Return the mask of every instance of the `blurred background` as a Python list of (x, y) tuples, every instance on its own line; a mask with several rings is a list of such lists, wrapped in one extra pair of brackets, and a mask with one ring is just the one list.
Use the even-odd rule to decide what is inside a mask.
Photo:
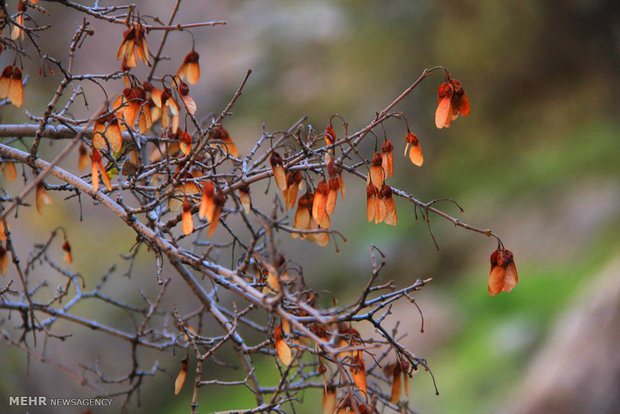
[[(353, 299), (370, 274), (368, 247), (373, 242), (387, 255), (388, 265), (381, 277), (402, 286), (424, 276), (434, 280), (415, 297), (425, 316), (425, 333), (420, 333), (420, 318), (410, 304), (394, 307), (392, 321), (400, 320), (407, 344), (416, 355), (426, 358), (436, 377), (440, 395), (435, 396), (430, 374), (418, 373), (413, 380), (411, 405), (421, 413), (611, 413), (620, 411), (620, 158), (618, 97), (620, 93), (620, 3), (612, 0), (573, 0), (546, 2), (532, 0), (390, 1), (255, 0), (251, 1), (184, 1), (176, 22), (224, 19), (227, 25), (193, 31), (202, 71), (200, 81), (191, 91), (201, 113), (221, 111), (249, 68), (254, 71), (226, 126), (244, 154), (261, 134), (264, 122), (268, 131), (285, 130), (305, 114), (313, 127), (322, 131), (333, 113), (342, 114), (353, 131), (363, 127), (428, 67), (442, 64), (463, 84), (472, 106), (471, 115), (456, 120), (450, 129), (435, 129), (436, 87), (444, 80), (436, 72), (394, 109), (406, 115), (424, 150), (426, 164), (420, 169), (401, 157), (406, 131), (401, 122), (387, 122), (385, 132), (395, 146), (395, 176), (392, 183), (424, 201), (451, 196), (464, 207), (464, 214), (447, 202), (438, 207), (474, 226), (493, 229), (514, 254), (521, 281), (512, 293), (488, 296), (489, 256), (496, 246), (494, 241), (432, 216), (431, 226), (441, 249), (437, 252), (424, 223), (415, 220), (413, 206), (397, 200), (399, 227), (368, 224), (362, 207), (365, 195), (361, 182), (347, 181), (348, 198), (338, 205), (332, 224), (349, 239), (339, 245), (341, 253), (279, 235), (285, 253), (302, 264), (307, 284), (333, 291), (341, 302)], [(75, 268), (94, 284), (114, 261), (119, 266), (118, 280), (108, 293), (124, 295), (123, 300), (141, 302), (137, 289), (154, 294), (152, 255), (141, 254), (133, 279), (121, 277), (127, 266), (118, 253), (127, 253), (136, 237), (101, 208), (85, 205), (86, 221), (80, 222), (75, 200), (58, 200), (44, 215), (23, 211), (29, 227), (21, 230), (22, 252), (35, 242), (42, 242), (59, 222), (69, 229), (71, 237), (90, 236), (74, 248)], [(0, 395), (38, 393), (76, 396), (79, 384), (17, 351), (2, 343), (0, 347)], [(146, 381), (141, 397), (143, 412), (188, 412), (189, 389), (172, 399), (172, 385), (181, 357), (165, 355), (161, 364), (168, 371)], [(76, 55), (76, 71), (101, 73), (118, 69), (115, 56), (123, 30), (93, 21), (95, 34)], [(64, 364), (77, 368), (78, 361), (110, 358), (96, 334), (80, 330), (56, 351)], [(50, 13), (57, 35), (40, 39), (50, 53), (66, 62), (66, 46), (82, 16), (41, 0)], [(251, 407), (251, 394), (230, 388), (205, 389), (200, 401), (205, 411)], [(25, 108), (39, 115), (53, 94), (59, 76), (34, 77), (25, 89)], [(193, 42), (187, 33), (172, 33), (164, 53), (174, 58), (161, 64), (162, 72), (175, 72)], [(137, 3), (142, 15), (158, 15), (167, 20), (172, 2), (154, 0)], [(2, 123), (25, 122), (24, 110), (1, 107)], [(317, 393), (305, 393), (300, 412), (315, 413)], [(112, 324), (130, 323), (123, 312), (107, 312), (102, 319)], [(104, 99), (94, 87), (88, 91), (90, 112)], [(154, 33), (147, 38), (154, 51), (162, 34)], [(24, 63), (34, 75), (39, 67), (32, 60)], [(75, 310), (87, 314), (97, 312), (85, 305)], [(3, 67), (13, 59), (6, 52), (1, 58)], [(374, 147), (374, 138), (368, 138), (368, 152)], [(75, 170), (75, 159), (65, 165)]]

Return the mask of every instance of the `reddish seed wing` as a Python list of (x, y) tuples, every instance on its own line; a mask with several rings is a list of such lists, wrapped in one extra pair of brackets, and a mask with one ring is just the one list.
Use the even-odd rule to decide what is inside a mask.
[(196, 111), (197, 110), (197, 106), (194, 100), (189, 96), (185, 96), (182, 98), (188, 112), (193, 115)]
[(129, 29), (123, 33), (123, 39), (121, 43), (117, 52), (117, 60), (121, 60), (126, 54), (128, 47), (128, 39), (129, 37), (134, 35), (133, 30)]
[(180, 79), (187, 79), (187, 64), (185, 63), (183, 63), (179, 68), (176, 74)]
[(331, 226), (331, 222), (330, 217), (326, 214), (325, 213), (322, 220), (319, 224), (319, 228), (324, 229), (329, 229)]
[[(11, 40), (16, 40), (19, 38), (24, 39), (24, 34), (21, 28), (15, 25), (14, 25), (11, 32)], [(23, 20), (23, 14), (19, 14), (15, 19), (18, 24), (23, 25), (24, 21)]]
[(79, 148), (78, 153), (79, 151), (78, 166), (79, 170), (83, 170), (87, 168), (89, 161), (88, 153), (87, 150), (86, 146), (82, 143)]
[(402, 375), (404, 384), (405, 393), (407, 398), (411, 397), (410, 396), (410, 379), (408, 374), (406, 373), (408, 372), (403, 371)]
[(361, 351), (359, 351), (355, 362), (357, 365), (357, 367), (353, 367), (351, 368), (353, 376), (354, 382), (359, 389), (366, 395), (367, 389), (366, 372), (365, 365), (361, 356)]
[(39, 214), (41, 213), (46, 205), (50, 205), (54, 202), (46, 191), (43, 184), (38, 184), (36, 188), (35, 201), (36, 199), (36, 208)]
[(64, 257), (64, 261), (68, 263), (72, 263), (73, 261), (70, 243), (69, 244), (68, 240), (65, 240), (63, 244), (62, 249), (65, 253)]
[(469, 114), (470, 110), (470, 104), (468, 99), (465, 93), (464, 92), (460, 99), (459, 110), (460, 115), (462, 116), (466, 116)]
[(184, 384), (187, 374), (189, 367), (188, 361), (187, 358), (183, 360), (182, 360), (180, 364), (181, 364), (181, 368), (179, 373), (175, 381), (175, 385), (174, 390), (175, 395), (179, 394)]
[(383, 181), (384, 175), (383, 170), (381, 166), (371, 166), (370, 169), (370, 173), (371, 181), (375, 186), (377, 188), (381, 188), (383, 185)]
[(152, 127), (153, 121), (150, 106), (152, 104), (146, 103), (142, 105), (142, 111), (139, 120), (139, 131), (142, 135)]
[(4, 99), (8, 97), (8, 87), (10, 79), (10, 75), (12, 74), (12, 66), (10, 65), (3, 70), (1, 77), (0, 75), (0, 99)]
[(216, 204), (214, 209), (213, 214), (212, 220), (209, 220), (209, 227), (207, 235), (210, 238), (216, 229), (218, 224), (222, 209), (222, 206)]
[(8, 97), (12, 104), (18, 107), (22, 106), (23, 100), (23, 93), (22, 76), (20, 68), (14, 67), (13, 74), (8, 83)]
[(490, 295), (494, 296), (502, 291), (509, 292), (517, 285), (518, 281), (517, 271), (515, 266), (512, 252), (504, 248), (500, 248), (492, 253), (490, 259), (491, 265), (491, 269), (489, 277), (489, 283), (488, 290)]
[(251, 211), (251, 199), (249, 190), (249, 186), (246, 188), (240, 188), (238, 192), (240, 200), (246, 214), (249, 214)]
[(99, 119), (94, 123), (93, 130), (93, 137), (92, 141), (95, 148), (99, 150), (107, 148), (107, 142), (104, 136), (106, 130), (106, 126), (103, 119)]
[(397, 224), (397, 215), (394, 198), (391, 196), (388, 198), (384, 198), (384, 201), (386, 209), (386, 213), (385, 217), (384, 222), (385, 223), (389, 225), (396, 226)]
[(516, 267), (513, 260), (506, 268), (505, 277), (504, 279), (505, 281), (503, 288), (504, 292), (509, 292), (517, 285), (518, 281), (518, 277)]
[(337, 198), (338, 191), (340, 188), (340, 177), (336, 176), (329, 179), (329, 192), (326, 205), (326, 212), (328, 215), (332, 215), (335, 209)]
[(123, 103), (127, 105), (120, 110), (119, 110), (127, 125), (131, 128), (133, 128), (138, 115), (140, 110), (140, 105), (132, 99), (132, 101)]
[(109, 191), (112, 191), (112, 187), (111, 183), (104, 166), (103, 165), (101, 161), (98, 163), (98, 167), (101, 173), (102, 177), (103, 180), (106, 186)]
[(393, 404), (397, 404), (400, 400), (402, 393), (402, 378), (401, 373), (400, 366), (397, 362), (393, 367), (392, 376), (392, 388), (391, 392), (390, 401)]
[(375, 201), (376, 191), (373, 184), (369, 183), (367, 186), (367, 218), (368, 222), (372, 222), (374, 218), (375, 212)]
[(310, 224), (310, 211), (308, 207), (303, 207), (298, 204), (298, 207), (295, 215), (294, 224), (294, 228), (301, 230), (305, 230), (309, 228)]
[(162, 106), (162, 97), (163, 91), (153, 86), (150, 92), (150, 97), (156, 107), (161, 108)]
[[(236, 158), (240, 157), (239, 156), (239, 152), (237, 146), (235, 145), (228, 132), (223, 126), (217, 126), (213, 128), (211, 139), (222, 141), (227, 150), (229, 154)], [(281, 165), (281, 160), (278, 153), (275, 157), (277, 162), (279, 159), (279, 165)]]
[(286, 175), (284, 169), (281, 165), (272, 166), (274, 178), (278, 187), (283, 192), (286, 188)]
[(99, 183), (98, 167), (96, 162), (93, 160), (91, 155), (91, 163), (92, 161), (91, 169), (92, 183), (93, 191), (96, 192), (98, 191)]
[(120, 151), (122, 147), (122, 135), (120, 130), (119, 123), (118, 119), (114, 118), (109, 124), (107, 129), (106, 136), (110, 145), (111, 150), (115, 153)]
[(7, 269), (9, 262), (9, 257), (8, 252), (1, 244), (0, 247), (0, 272), (4, 277), (6, 274)]
[(203, 184), (203, 193), (200, 204), (199, 209), (199, 218), (206, 219), (210, 220), (213, 216), (214, 204), (213, 198), (214, 194), (214, 185), (211, 181), (207, 181), (207, 182)]
[(332, 126), (328, 125), (325, 129), (324, 134), (325, 132), (325, 138), (327, 147), (328, 146), (333, 145), (335, 141), (335, 133)]
[(181, 192), (185, 194), (195, 194), (200, 193), (200, 189), (196, 183), (192, 182), (187, 182), (183, 184), (178, 187), (182, 190)]
[(412, 163), (417, 166), (420, 167), (423, 165), (424, 159), (422, 151), (418, 141), (417, 145), (412, 145), (409, 152), (409, 157)]
[[(207, 219), (209, 222), (209, 229), (207, 235), (209, 237), (211, 237), (218, 225), (221, 213), (224, 206), (226, 200), (226, 196), (220, 192), (217, 192), (213, 197), (213, 205), (214, 205), (213, 209), (212, 214), (207, 214)], [(211, 213), (210, 211), (207, 213)]]
[(383, 168), (382, 169), (383, 158), (381, 154), (376, 151), (371, 162), (369, 177), (370, 182), (374, 184), (377, 189), (382, 189), (385, 176)]
[(137, 46), (138, 58), (148, 65), (149, 55), (148, 43), (145, 37), (145, 31), (139, 23), (135, 29), (136, 36), (137, 40)]
[(196, 84), (199, 80), (200, 76), (199, 59), (199, 54), (192, 50), (185, 58), (183, 63), (179, 69), (177, 73), (178, 76), (185, 79), (192, 85)]
[(227, 136), (226, 138), (222, 139), (230, 155), (236, 158), (239, 158), (240, 153), (236, 145), (232, 140), (231, 138)]
[(386, 140), (382, 145), (382, 167), (384, 171), (384, 175), (385, 177), (389, 176), (393, 176), (393, 147), (390, 140)]
[(184, 384), (186, 378), (187, 372), (182, 370), (178, 373), (176, 380), (175, 381), (175, 387), (174, 391), (175, 395), (179, 394)]
[(323, 398), (323, 414), (334, 414), (337, 407), (337, 400), (336, 393), (334, 387), (328, 386), (324, 389)]
[(330, 189), (329, 193), (328, 194), (325, 208), (325, 212), (329, 215), (333, 214), (336, 205), (338, 190)]
[(179, 134), (179, 146), (181, 150), (185, 155), (189, 155), (191, 151), (192, 147), (192, 138), (190, 134), (185, 131), (181, 131)]
[(200, 75), (200, 70), (198, 61), (194, 62), (196, 63), (192, 63), (188, 64), (187, 71), (187, 79), (188, 83), (194, 85), (199, 81)]
[(287, 189), (286, 199), (287, 209), (289, 208), (293, 208), (294, 207), (297, 200), (298, 190), (299, 192), (299, 183), (292, 183)]
[(191, 234), (193, 231), (193, 221), (191, 212), (192, 204), (185, 198), (183, 203), (182, 224), (182, 229), (184, 234), (187, 235)]
[(504, 286), (505, 279), (506, 269), (500, 266), (494, 266), (491, 270), (489, 277), (488, 291), (491, 296), (494, 296), (503, 290)]
[(322, 223), (325, 213), (329, 188), (327, 182), (324, 180), (319, 183), (319, 184), (315, 193), (312, 208), (312, 216), (317, 223)]
[(9, 182), (14, 182), (17, 178), (17, 170), (15, 166), (15, 163), (9, 162), (8, 162), (4, 164), (4, 174), (6, 178)]
[(384, 199), (382, 198), (379, 195), (375, 197), (375, 211), (374, 215), (375, 223), (376, 224), (382, 223), (385, 219), (387, 211)]
[(436, 127), (440, 129), (446, 127), (450, 127), (451, 114), (452, 110), (451, 103), (451, 97), (445, 97), (440, 100), (436, 111), (435, 118)]
[(390, 153), (384, 153), (382, 157), (382, 167), (384, 171), (384, 175), (385, 177), (389, 176), (393, 176), (393, 156), (392, 152), (388, 152)]
[(287, 366), (291, 364), (292, 360), (292, 355), (291, 350), (287, 343), (284, 341), (281, 326), (275, 326), (274, 334), (274, 338), (276, 351), (280, 360), (283, 364)]

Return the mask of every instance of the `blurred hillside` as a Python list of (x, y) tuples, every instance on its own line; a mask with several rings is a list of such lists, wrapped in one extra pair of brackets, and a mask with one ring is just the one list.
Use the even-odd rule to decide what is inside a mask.
[[(200, 83), (192, 90), (201, 112), (218, 112), (224, 107), (248, 68), (254, 70), (248, 85), (226, 125), (242, 151), (247, 151), (262, 132), (263, 121), (268, 131), (284, 130), (305, 114), (314, 128), (322, 130), (333, 113), (341, 114), (355, 131), (365, 125), (428, 67), (443, 64), (462, 82), (473, 107), (470, 116), (457, 119), (450, 129), (435, 129), (436, 88), (443, 78), (435, 73), (394, 110), (404, 112), (425, 153), (425, 165), (419, 169), (401, 157), (406, 129), (398, 122), (386, 123), (386, 133), (395, 145), (395, 184), (425, 201), (443, 197), (454, 197), (465, 209), (464, 214), (448, 203), (439, 206), (469, 224), (494, 230), (514, 253), (521, 281), (513, 292), (492, 297), (487, 294), (488, 259), (496, 243), (433, 218), (430, 224), (442, 250), (436, 250), (424, 222), (415, 221), (412, 207), (398, 203), (399, 227), (366, 224), (363, 185), (348, 181), (348, 199), (338, 205), (332, 225), (348, 237), (339, 254), (280, 235), (288, 257), (298, 258), (309, 285), (333, 290), (340, 299), (349, 298), (348, 286), (363, 284), (369, 274), (368, 245), (376, 243), (390, 261), (382, 277), (402, 284), (418, 277), (433, 277), (433, 282), (415, 297), (425, 316), (425, 334), (420, 334), (420, 320), (409, 305), (394, 309), (393, 320), (403, 319), (413, 351), (429, 360), (441, 394), (435, 397), (430, 376), (421, 372), (414, 378), (412, 404), (421, 413), (526, 413), (524, 399), (528, 399), (527, 413), (575, 412), (610, 413), (620, 410), (617, 395), (620, 364), (617, 351), (620, 327), (617, 316), (620, 291), (620, 121), (617, 102), (620, 91), (620, 2), (610, 0), (545, 2), (530, 0), (427, 1), (217, 0), (184, 2), (177, 21), (224, 19), (228, 25), (194, 32), (203, 72)], [(78, 211), (59, 201), (42, 217), (32, 217), (32, 228), (24, 230), (24, 247), (63, 220), (74, 234), (98, 235), (75, 249), (76, 267), (86, 275), (98, 275), (131, 246), (135, 237), (96, 208), (86, 207), (89, 223), (77, 223)], [(0, 365), (7, 367), (0, 377), (0, 394), (45, 389), (50, 369), (32, 361), (28, 378), (22, 353), (0, 352)], [(76, 70), (100, 72), (101, 56), (111, 63), (122, 35), (98, 26), (78, 56)], [(170, 398), (176, 362), (164, 363), (171, 371), (152, 380), (143, 398), (144, 412), (165, 406), (166, 412), (187, 412), (187, 405)], [(570, 377), (599, 375), (595, 371), (564, 366), (580, 359), (583, 352), (594, 366), (604, 365), (611, 373), (598, 387), (562, 387), (560, 374), (539, 385), (536, 375), (563, 368)], [(248, 399), (227, 389), (207, 390), (200, 401), (208, 410), (236, 408)], [(43, 109), (53, 93), (54, 77), (32, 79), (26, 90), (26, 99), (37, 99)], [(137, 264), (143, 267), (144, 280), (119, 281), (119, 291), (131, 298), (128, 282), (142, 288), (152, 282), (152, 266), (146, 253)], [(555, 392), (576, 398), (572, 410), (535, 402)], [(178, 33), (163, 52), (183, 56), (191, 47), (191, 37)], [(60, 52), (78, 23), (75, 15), (67, 14), (65, 37), (43, 39)], [(169, 1), (137, 2), (143, 15), (168, 14)], [(3, 107), (0, 116), (5, 123), (23, 122), (26, 118), (18, 109)], [(73, 351), (95, 358), (102, 346), (83, 332), (92, 347)], [(76, 388), (70, 379), (61, 378), (52, 386), (66, 395)], [(566, 358), (553, 361), (554, 343), (567, 345)], [(314, 413), (315, 393), (306, 394), (302, 412)], [(93, 86), (88, 110), (94, 111), (103, 97)], [(592, 333), (586, 327), (607, 320), (605, 328)], [(169, 61), (163, 66), (174, 72), (181, 62)], [(58, 5), (40, 2), (52, 12)], [(594, 346), (595, 339), (604, 345), (605, 352)], [(527, 391), (544, 388), (545, 396)], [(109, 314), (106, 318), (121, 320), (125, 316)], [(152, 45), (157, 45), (158, 34), (152, 34)]]

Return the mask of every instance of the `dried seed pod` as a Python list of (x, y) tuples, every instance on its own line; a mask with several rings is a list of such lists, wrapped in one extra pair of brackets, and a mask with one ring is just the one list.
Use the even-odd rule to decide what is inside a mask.
[(180, 82), (178, 89), (179, 94), (186, 107), (188, 113), (192, 114), (192, 115), (196, 113), (197, 107), (195, 101), (189, 95), (190, 90), (188, 85), (184, 82)]
[(223, 126), (219, 125), (213, 128), (211, 135), (211, 139), (216, 140), (223, 142), (229, 154), (235, 158), (239, 158), (239, 151), (237, 147), (231, 138), (227, 130)]
[(179, 394), (184, 384), (189, 368), (189, 362), (187, 357), (181, 361), (180, 364), (180, 370), (175, 381), (174, 392), (175, 396)]
[(424, 161), (423, 154), (420, 146), (419, 141), (416, 135), (409, 131), (405, 139), (406, 144), (405, 151), (404, 155), (407, 156), (407, 152), (409, 152), (409, 157), (412, 163), (417, 166), (422, 166)]
[(8, 252), (3, 245), (0, 244), (0, 272), (4, 277), (6, 274), (7, 269), (9, 262), (9, 257)]
[(297, 170), (296, 171), (292, 171), (286, 174), (286, 182), (287, 180), (286, 190), (284, 191), (284, 195), (287, 209), (294, 207), (296, 202), (299, 189), (302, 184), (302, 175), (301, 171)]
[(340, 177), (332, 177), (329, 181), (329, 191), (326, 204), (325, 210), (328, 215), (332, 215), (335, 209), (337, 198), (338, 191), (340, 188)]
[(325, 180), (322, 180), (318, 185), (314, 196), (312, 208), (312, 216), (317, 223), (322, 223), (326, 210), (327, 200), (329, 192), (329, 186)]
[(283, 161), (281, 156), (277, 151), (273, 151), (270, 158), (270, 163), (272, 167), (273, 176), (279, 189), (283, 192), (286, 190), (287, 183), (285, 171), (283, 167)]
[(104, 166), (103, 166), (101, 153), (97, 149), (93, 147), (91, 151), (91, 166), (92, 186), (94, 191), (97, 192), (99, 184), (99, 171), (109, 191), (112, 191), (111, 183)]
[[(306, 230), (310, 228), (311, 214), (311, 210), (313, 203), (314, 198), (314, 194), (310, 193), (306, 193), (299, 199), (297, 208), (294, 220), (294, 228), (300, 230)], [(300, 237), (299, 233), (293, 233), (292, 236), (294, 239)]]
[(221, 192), (217, 192), (213, 198), (213, 209), (211, 217), (207, 216), (207, 220), (209, 221), (209, 229), (207, 233), (207, 237), (211, 237), (217, 227), (222, 210), (226, 200), (226, 196)]
[(323, 402), (322, 406), (323, 410), (323, 414), (333, 414), (337, 407), (337, 402), (336, 391), (335, 387), (329, 385), (324, 388), (323, 397)]
[(62, 246), (62, 250), (64, 251), (64, 261), (68, 263), (72, 263), (73, 259), (72, 255), (71, 248), (69, 241), (65, 239), (65, 240)]
[(377, 192), (375, 186), (371, 183), (367, 184), (366, 194), (367, 204), (366, 203), (367, 211), (367, 218), (368, 222), (373, 222), (375, 215), (375, 200), (377, 197)]
[(192, 147), (192, 138), (190, 134), (185, 131), (181, 131), (178, 133), (179, 145), (179, 146), (181, 150), (186, 156), (190, 154)]
[(436, 110), (435, 119), (436, 127), (440, 129), (446, 127), (446, 128), (450, 127), (452, 121), (457, 118), (459, 114), (465, 116), (469, 114), (470, 110), (470, 103), (461, 85), (460, 81), (454, 79), (450, 79), (438, 86), (438, 105)]
[(51, 197), (47, 192), (43, 184), (39, 183), (36, 188), (35, 195), (36, 204), (36, 208), (39, 214), (41, 214), (45, 206), (53, 204), (53, 201)]
[(250, 186), (247, 184), (245, 184), (240, 187), (239, 186), (238, 192), (240, 200), (246, 214), (248, 214), (251, 212), (252, 202), (251, 204), (250, 190)]
[(389, 176), (393, 176), (393, 147), (390, 140), (386, 139), (382, 145), (382, 167), (384, 171), (384, 175), (385, 177)]
[(6, 227), (4, 221), (0, 220), (0, 241), (6, 241), (7, 239), (6, 233), (7, 231), (7, 227), (10, 231), (10, 226), (8, 225), (8, 221)]
[(367, 393), (366, 369), (363, 360), (362, 355), (362, 351), (357, 351), (357, 355), (354, 361), (355, 365), (350, 368), (353, 378), (354, 382), (359, 389), (365, 394)]
[(293, 359), (291, 350), (289, 346), (285, 341), (283, 337), (282, 327), (279, 325), (274, 328), (274, 338), (275, 346), (278, 357), (283, 364), (287, 366), (291, 364)]
[(199, 54), (193, 50), (186, 55), (182, 64), (178, 70), (177, 75), (182, 79), (186, 79), (189, 84), (194, 85), (199, 81), (200, 76), (199, 59)]
[(22, 72), (18, 67), (14, 67), (10, 78), (8, 81), (7, 95), (12, 104), (19, 107), (23, 104), (23, 95)]
[(374, 186), (379, 189), (383, 187), (384, 178), (384, 174), (382, 166), (382, 156), (376, 151), (371, 162), (370, 172), (369, 177), (370, 182), (374, 184)]
[(214, 203), (214, 197), (215, 187), (212, 181), (208, 181), (203, 184), (203, 192), (200, 204), (199, 211), (199, 217), (203, 219), (211, 220), (212, 219), (215, 206)]
[(182, 225), (183, 234), (188, 235), (193, 232), (193, 220), (191, 211), (192, 207), (192, 203), (185, 197), (183, 202)]
[(78, 150), (79, 154), (78, 163), (78, 170), (82, 170), (86, 169), (90, 160), (88, 155), (88, 151), (86, 147), (83, 143), (81, 143)]
[(509, 292), (518, 284), (518, 276), (512, 252), (502, 247), (493, 252), (490, 258), (491, 266), (489, 277), (488, 290), (490, 295), (494, 296), (502, 291)]
[(383, 222), (390, 225), (395, 226), (397, 225), (397, 216), (395, 203), (392, 190), (390, 186), (385, 185), (381, 192), (381, 198), (384, 204), (385, 208), (385, 217)]
[(15, 163), (11, 162), (5, 162), (4, 165), (4, 174), (6, 179), (10, 182), (14, 182), (17, 178), (17, 170), (15, 166)]

